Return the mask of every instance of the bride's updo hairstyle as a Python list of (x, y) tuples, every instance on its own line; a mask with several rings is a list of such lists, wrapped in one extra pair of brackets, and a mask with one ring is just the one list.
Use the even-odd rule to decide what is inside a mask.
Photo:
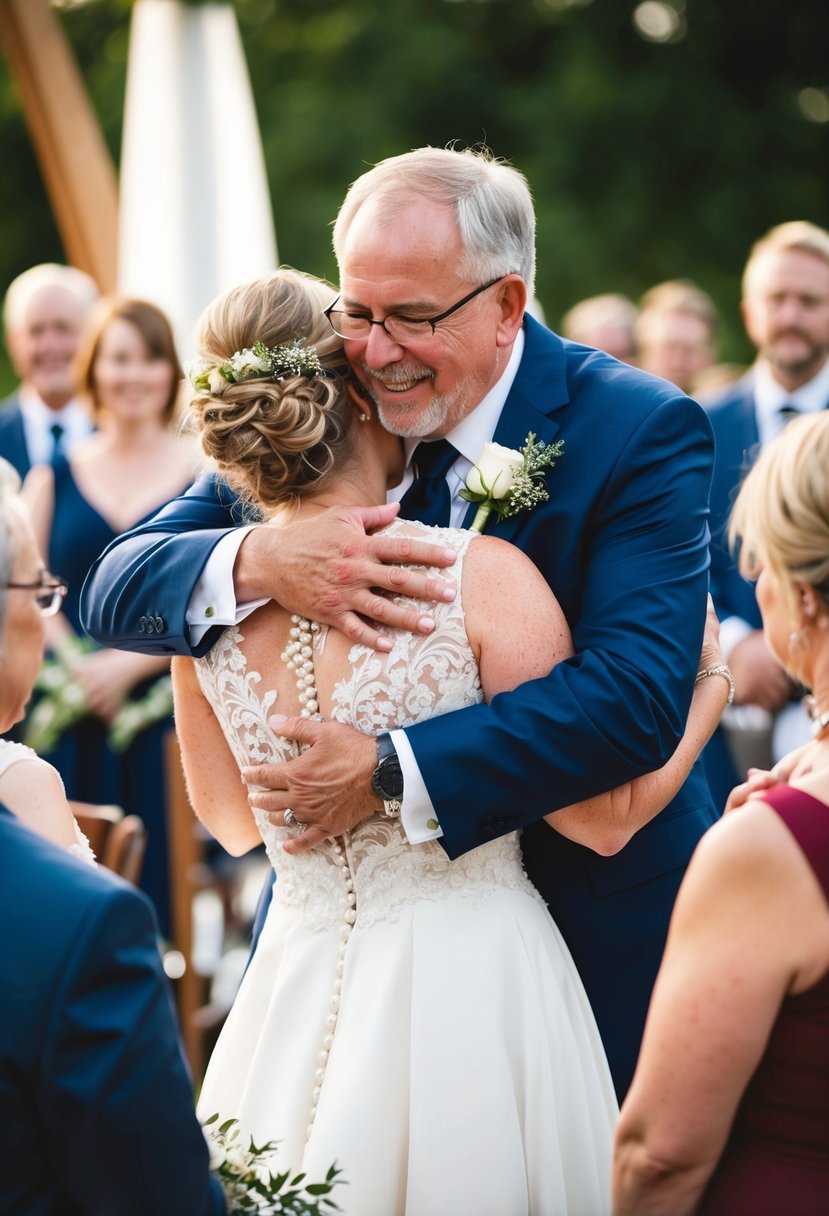
[[(344, 389), (352, 374), (344, 354), (342, 339), (335, 334), (322, 312), (337, 296), (333, 286), (296, 270), (284, 269), (233, 289), (210, 304), (199, 321), (197, 339), (201, 374), (190, 380), (197, 386), (190, 410), (204, 450), (235, 491), (266, 514), (317, 491), (332, 471), (348, 459), (351, 445), (350, 430), (356, 412)], [(259, 343), (270, 352), (283, 347), (289, 361), (294, 343), (300, 353), (299, 363), (320, 361), (318, 373), (297, 374), (280, 370), (277, 380), (271, 371), (245, 371), (235, 383), (225, 378), (219, 369), (239, 355), (248, 356)]]

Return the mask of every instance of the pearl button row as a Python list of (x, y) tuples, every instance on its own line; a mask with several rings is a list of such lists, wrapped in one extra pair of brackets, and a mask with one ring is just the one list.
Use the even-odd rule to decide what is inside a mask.
[(356, 918), (356, 895), (351, 870), (342, 845), (338, 840), (334, 843), (333, 851), (339, 863), (345, 891), (345, 897), (343, 905), (343, 922), (340, 927), (338, 954), (332, 995), (330, 1000), (322, 1049), (318, 1057), (319, 1066), (316, 1071), (309, 1122), (306, 1133), (306, 1140), (310, 1138), (329, 1058), (338, 1019), (347, 951), (350, 937)]
[(320, 629), (319, 622), (309, 620), (297, 614), (292, 614), (291, 619), (292, 625), (289, 632), (290, 641), (281, 656), (282, 660), (294, 671), (301, 705), (301, 716), (321, 721), (313, 658), (313, 642)]

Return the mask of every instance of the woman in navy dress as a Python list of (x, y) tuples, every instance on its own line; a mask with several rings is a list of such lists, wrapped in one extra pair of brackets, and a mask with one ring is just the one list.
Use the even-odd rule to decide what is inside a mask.
[(109, 732), (126, 705), (143, 703), (153, 691), (161, 702), (159, 679), (167, 679), (169, 660), (93, 647), (84, 637), (78, 611), (80, 591), (88, 570), (107, 544), (184, 490), (193, 479), (199, 461), (193, 441), (179, 433), (176, 416), (182, 374), (169, 321), (155, 305), (135, 299), (111, 299), (100, 302), (78, 354), (78, 391), (87, 399), (98, 430), (73, 448), (71, 455), (32, 470), (24, 489), (38, 537), (51, 569), (70, 583), (62, 615), (54, 619), (48, 642), (55, 653), (72, 655), (67, 662), (88, 712), (63, 733), (48, 757), (62, 775), (69, 799), (118, 805), (142, 817), (149, 831), (142, 885), (155, 903), (162, 932), (169, 932), (169, 891), (163, 737), (172, 724), (170, 713), (139, 730), (125, 751), (113, 751)]
[(749, 780), (731, 794), (724, 818), (703, 837), (680, 888), (661, 970), (655, 987), (638, 1066), (618, 1124), (614, 1177), (615, 1216), (690, 1216), (821, 1216), (829, 1211), (829, 477), (829, 414), (822, 412), (795, 420), (761, 455), (742, 487), (731, 524), (732, 539), (741, 541), (741, 570), (756, 580), (766, 643), (793, 678), (813, 691), (814, 740), (786, 759), (782, 772), (750, 772)]

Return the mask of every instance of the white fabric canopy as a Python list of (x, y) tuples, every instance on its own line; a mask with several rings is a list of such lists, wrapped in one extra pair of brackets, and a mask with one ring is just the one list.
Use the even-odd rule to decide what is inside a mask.
[(191, 358), (193, 329), (200, 312), (214, 296), (236, 284), (272, 270), (278, 264), (274, 228), (260, 137), (248, 74), (234, 9), (229, 3), (193, 7), (174, 0), (137, 0), (132, 13), (120, 179), (119, 292), (151, 299), (168, 313), (175, 327), (183, 359)]

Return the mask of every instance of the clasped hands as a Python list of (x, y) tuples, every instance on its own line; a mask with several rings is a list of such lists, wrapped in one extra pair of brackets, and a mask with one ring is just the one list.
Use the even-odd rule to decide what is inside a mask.
[[(374, 530), (388, 526), (398, 513), (397, 504), (373, 508), (337, 508), (277, 529), (264, 526), (253, 529), (242, 544), (234, 573), (238, 603), (265, 597), (276, 599), (287, 610), (335, 627), (352, 640), (386, 652), (392, 645), (387, 633), (380, 632), (380, 625), (426, 634), (434, 628), (434, 621), (413, 607), (394, 603), (384, 592), (428, 602), (453, 600), (455, 588), (428, 573), (428, 567), (443, 568), (453, 565), (456, 551), (408, 537), (372, 535)], [(249, 804), (273, 815), (281, 826), (288, 808), (305, 830), (285, 843), (287, 853), (302, 853), (327, 837), (341, 834), (383, 807), (370, 785), (376, 763), (375, 739), (345, 724), (276, 715), (268, 720), (275, 732), (307, 749), (285, 763), (250, 766), (242, 770), (243, 783), (264, 788), (249, 792)]]

